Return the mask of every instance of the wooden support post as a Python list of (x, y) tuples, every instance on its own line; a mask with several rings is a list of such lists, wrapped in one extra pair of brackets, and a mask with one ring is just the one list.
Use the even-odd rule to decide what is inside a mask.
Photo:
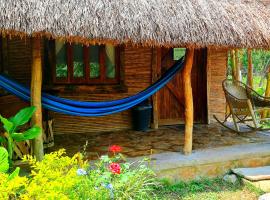
[(235, 50), (231, 50), (231, 54), (232, 68), (232, 79), (236, 79), (236, 59)]
[[(158, 79), (160, 75), (161, 66), (161, 48), (156, 48), (152, 50), (152, 83), (154, 83)], [(158, 103), (158, 93), (156, 93), (152, 96), (153, 106), (153, 121), (152, 128), (154, 129), (158, 129), (159, 125), (158, 118), (159, 120)]]
[[(41, 38), (37, 38), (33, 37), (32, 40), (32, 69), (31, 90), (31, 105), (36, 107), (36, 111), (33, 115), (31, 123), (38, 126), (42, 129), (42, 110), (41, 99), (42, 79), (42, 68), (41, 47)], [(41, 133), (37, 138), (34, 139), (33, 144), (33, 152), (35, 156), (38, 161), (42, 160), (44, 155), (43, 142), (43, 138)]]
[(193, 124), (194, 116), (193, 118), (194, 113), (193, 108), (193, 99), (191, 81), (191, 74), (193, 62), (194, 53), (194, 49), (193, 48), (189, 48), (186, 52), (185, 66), (182, 72), (183, 86), (184, 95), (185, 109), (185, 131), (184, 148), (183, 150), (185, 155), (191, 154), (192, 150), (192, 140), (193, 128)]
[(248, 58), (248, 70), (247, 81), (248, 87), (249, 85), (252, 89), (253, 87), (253, 71), (252, 56), (252, 50), (250, 49), (249, 48), (247, 52)]
[(240, 64), (239, 55), (239, 51), (237, 48), (235, 51), (235, 70), (236, 74), (234, 75), (236, 75), (235, 79), (238, 81), (241, 81), (241, 77), (240, 72), (241, 74), (240, 69)]
[[(267, 73), (267, 82), (266, 86), (265, 97), (270, 97), (270, 67)], [(269, 110), (267, 110), (263, 111), (262, 119), (263, 118), (267, 118), (269, 115)]]

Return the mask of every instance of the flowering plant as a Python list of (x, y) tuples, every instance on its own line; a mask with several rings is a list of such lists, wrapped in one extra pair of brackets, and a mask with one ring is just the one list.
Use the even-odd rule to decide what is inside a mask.
[(114, 153), (118, 153), (122, 151), (122, 148), (120, 146), (116, 145), (113, 145), (109, 147), (109, 151)]
[(110, 163), (109, 167), (110, 171), (114, 174), (120, 174), (121, 173), (121, 169), (120, 164), (116, 163)]
[(13, 175), (15, 178), (12, 183), (12, 187), (7, 188), (6, 184), (10, 178), (6, 175), (0, 173), (0, 199), (13, 199), (14, 196), (18, 199), (153, 199), (155, 188), (158, 184), (156, 180), (155, 175), (144, 163), (145, 160), (131, 163), (127, 162), (124, 157), (120, 152), (116, 153), (112, 156), (105, 155), (101, 156), (99, 160), (90, 162), (83, 159), (83, 155), (79, 153), (71, 157), (65, 156), (65, 150), (61, 150), (45, 155), (43, 161), (39, 162), (34, 158), (30, 156), (25, 157), (25, 161), (29, 163), (32, 169), (29, 176), (19, 177), (18, 174)]

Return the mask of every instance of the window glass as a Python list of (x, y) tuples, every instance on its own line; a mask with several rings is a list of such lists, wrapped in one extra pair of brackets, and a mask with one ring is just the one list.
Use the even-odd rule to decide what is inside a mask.
[(173, 51), (173, 60), (176, 60), (174, 61), (178, 60), (184, 56), (186, 52), (186, 49), (184, 48), (174, 48)]
[(106, 77), (109, 78), (115, 78), (116, 74), (116, 72), (115, 67), (116, 69), (115, 62), (115, 47), (112, 45), (107, 45), (105, 46), (106, 58)]
[(84, 77), (84, 70), (83, 53), (83, 46), (81, 45), (73, 45), (73, 77), (75, 78), (79, 78)]
[(56, 77), (59, 78), (66, 78), (67, 76), (68, 71), (67, 66), (67, 56), (66, 47), (65, 43), (57, 41), (56, 41), (55, 45), (56, 59)]
[(90, 56), (89, 54), (90, 66), (89, 64), (90, 68), (90, 78), (98, 78), (100, 76), (100, 72), (99, 55), (99, 48), (101, 47), (97, 46), (90, 46), (89, 48), (89, 52)]

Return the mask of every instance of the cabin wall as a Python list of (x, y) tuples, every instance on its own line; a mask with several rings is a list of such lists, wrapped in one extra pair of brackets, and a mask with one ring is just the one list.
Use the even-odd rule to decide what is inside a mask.
[[(80, 92), (65, 92), (59, 94), (61, 97), (85, 101), (103, 101), (123, 98), (131, 95), (143, 90), (151, 84), (152, 50), (151, 48), (142, 48), (124, 47), (121, 51), (121, 61), (122, 73), (124, 77), (124, 82), (123, 89), (119, 90), (120, 89), (110, 90), (114, 87), (106, 90), (106, 86), (99, 87), (98, 92), (78, 91)], [(131, 109), (117, 114), (100, 117), (77, 117), (59, 114), (53, 112), (49, 112), (50, 117), (54, 118), (54, 130), (55, 134), (72, 133), (93, 133), (131, 128), (132, 126)], [(2, 65), (2, 71), (7, 71), (10, 76), (18, 81), (27, 85), (30, 85), (31, 81), (31, 65), (32, 61), (31, 54), (31, 41), (27, 38), (22, 40), (15, 37), (11, 39), (2, 39), (2, 54), (5, 55)], [(16, 97), (11, 95), (0, 98), (0, 106), (1, 114), (8, 116), (15, 114), (19, 109), (28, 105)], [(48, 78), (44, 72), (43, 75), (43, 79), (47, 80)], [(44, 50), (44, 44), (42, 48)]]
[[(104, 101), (126, 97), (141, 91), (150, 85), (152, 80), (152, 48), (146, 48), (124, 47), (121, 51), (121, 65), (124, 78), (124, 89), (120, 91), (107, 89), (107, 91), (99, 90), (95, 92), (82, 91), (70, 93), (60, 93), (59, 95), (63, 97), (73, 99), (85, 101)], [(72, 133), (94, 133), (126, 129), (130, 129), (132, 126), (131, 110), (115, 114), (97, 118), (91, 117), (76, 117), (50, 112), (51, 117), (54, 119), (54, 130), (55, 134)], [(11, 39), (2, 39), (1, 65), (2, 71), (8, 71), (9, 75), (20, 82), (30, 85), (31, 79), (31, 43), (30, 38), (22, 39), (16, 37)], [(225, 107), (225, 100), (221, 85), (222, 80), (225, 79), (226, 73), (227, 51), (219, 49), (207, 49), (207, 55), (208, 59), (207, 64), (207, 93), (208, 119), (212, 119), (212, 115), (216, 114), (221, 117), (224, 117)], [(10, 95), (5, 97), (0, 97), (0, 108), (1, 114), (9, 116), (15, 113), (21, 108), (28, 105), (15, 97)], [(44, 73), (44, 80), (48, 79), (48, 74)]]
[[(95, 100), (97, 101), (117, 99), (129, 96), (143, 90), (151, 84), (151, 58), (152, 50), (149, 48), (139, 48), (125, 47), (122, 54), (121, 58), (122, 60), (125, 80), (125, 85), (127, 89), (127, 92), (119, 93), (97, 94), (93, 94), (81, 93), (76, 96), (61, 95), (62, 97), (75, 99), (80, 100), (87, 100), (91, 101)], [(95, 117), (76, 117), (54, 113), (53, 117), (55, 120), (55, 132), (60, 134), (65, 133), (82, 133), (91, 132), (93, 133), (109, 131), (132, 128), (131, 121), (131, 111), (129, 110), (120, 113), (97, 118)]]
[(3, 71), (5, 71), (12, 77), (13, 77), (20, 82), (29, 85), (31, 81), (31, 65), (32, 61), (31, 50), (32, 49), (30, 40), (31, 39), (27, 38), (22, 39), (17, 37), (13, 37), (12, 39), (3, 38), (2, 41), (3, 55), (4, 53), (3, 64)]
[[(17, 37), (13, 37), (12, 40), (6, 38), (2, 38), (1, 43), (1, 72), (5, 72), (9, 74), (9, 76), (13, 77), (20, 82), (28, 85), (30, 84), (31, 68), (31, 45), (29, 37), (23, 40)], [(20, 109), (29, 105), (29, 103), (24, 102), (15, 96), (11, 95), (1, 95), (0, 100), (0, 107), (1, 115), (9, 117), (17, 113)], [(0, 94), (4, 94), (6, 92), (1, 90)]]
[(224, 49), (213, 49), (209, 48), (208, 51), (207, 72), (207, 81), (208, 87), (207, 85), (208, 95), (208, 121), (209, 123), (213, 121), (213, 115), (216, 115), (218, 118), (223, 119), (225, 115), (226, 107), (226, 102), (224, 94), (222, 87), (222, 81), (227, 78), (226, 77), (227, 63), (228, 54), (228, 50)]

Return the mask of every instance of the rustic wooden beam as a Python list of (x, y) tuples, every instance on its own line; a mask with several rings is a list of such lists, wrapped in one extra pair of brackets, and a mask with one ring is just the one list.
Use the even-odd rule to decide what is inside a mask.
[(232, 67), (232, 79), (236, 79), (236, 59), (235, 50), (231, 50), (230, 55), (231, 55)]
[(169, 90), (174, 97), (175, 97), (176, 101), (178, 101), (180, 105), (180, 107), (176, 107), (180, 109), (181, 107), (184, 108), (184, 103), (182, 101), (182, 96), (181, 91), (177, 90), (177, 86), (176, 86), (171, 82), (169, 82), (165, 87)]
[[(42, 110), (41, 99), (42, 79), (42, 66), (41, 45), (41, 38), (32, 37), (32, 69), (31, 90), (31, 105), (36, 107), (36, 112), (33, 114), (32, 121), (31, 120), (32, 125), (36, 125), (42, 128)], [(33, 152), (35, 156), (38, 161), (42, 160), (44, 155), (43, 144), (43, 138), (41, 133), (37, 138), (34, 139), (33, 144)]]
[(240, 73), (241, 75), (240, 68), (240, 64), (239, 55), (239, 51), (237, 48), (235, 51), (235, 74), (236, 72), (235, 77), (236, 75), (235, 79), (238, 81), (241, 81), (241, 77)]
[(247, 52), (248, 58), (248, 70), (247, 81), (248, 79), (247, 83), (252, 89), (253, 87), (253, 71), (252, 56), (252, 50), (250, 49), (249, 48)]
[(184, 97), (185, 107), (185, 130), (184, 143), (184, 147), (183, 151), (186, 156), (192, 152), (192, 148), (193, 128), (194, 113), (193, 108), (193, 97), (192, 93), (191, 76), (194, 54), (194, 48), (188, 48), (186, 52), (185, 64), (184, 68), (182, 72), (183, 86)]
[[(160, 75), (161, 66), (161, 48), (156, 48), (152, 50), (152, 83), (153, 83), (158, 79)], [(158, 100), (158, 93), (156, 93), (152, 96), (153, 108), (153, 121), (152, 128), (154, 129), (158, 129), (159, 125), (159, 117)]]
[[(266, 86), (265, 97), (270, 97), (270, 69), (269, 67), (267, 74), (267, 82)], [(262, 118), (267, 118), (269, 115), (269, 110), (265, 110), (264, 112), (263, 110)]]

